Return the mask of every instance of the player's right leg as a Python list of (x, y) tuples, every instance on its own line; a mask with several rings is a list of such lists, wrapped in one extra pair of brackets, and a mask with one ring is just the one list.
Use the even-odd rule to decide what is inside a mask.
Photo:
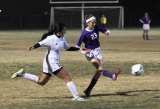
[(93, 88), (96, 84), (101, 74), (101, 71), (97, 71), (95, 75), (93, 77), (89, 85), (85, 91), (84, 92), (85, 96), (88, 97), (89, 97)]
[(35, 75), (28, 73), (25, 72), (24, 69), (21, 69), (19, 70), (15, 73), (12, 75), (12, 79), (19, 77), (23, 77), (28, 80), (30, 80), (37, 83), (37, 84), (41, 85), (45, 85), (48, 81), (50, 78), (52, 76), (46, 73), (42, 73), (40, 77), (39, 77), (36, 75)]
[(96, 73), (93, 77), (89, 85), (85, 91), (84, 92), (85, 96), (88, 97), (89, 97), (93, 88), (96, 84), (100, 76), (102, 71), (102, 67), (101, 66), (100, 61), (99, 61), (96, 59), (91, 59), (90, 61), (95, 68), (97, 69)]
[(19, 70), (15, 73), (13, 74), (11, 78), (13, 79), (18, 77), (22, 77), (25, 72), (24, 73), (24, 69), (21, 69)]

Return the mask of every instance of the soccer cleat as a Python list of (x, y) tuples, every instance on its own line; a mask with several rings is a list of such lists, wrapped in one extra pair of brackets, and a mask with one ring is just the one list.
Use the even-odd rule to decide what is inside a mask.
[(113, 80), (117, 80), (118, 75), (122, 72), (121, 71), (120, 69), (117, 69), (116, 73), (114, 73), (112, 78)]
[(74, 101), (85, 101), (87, 100), (81, 97), (77, 96), (71, 99)]
[(24, 73), (24, 69), (21, 69), (19, 70), (15, 73), (12, 75), (12, 79), (16, 78), (17, 77), (22, 77), (22, 76)]
[(85, 89), (84, 93), (86, 97), (89, 97), (91, 92), (86, 90)]

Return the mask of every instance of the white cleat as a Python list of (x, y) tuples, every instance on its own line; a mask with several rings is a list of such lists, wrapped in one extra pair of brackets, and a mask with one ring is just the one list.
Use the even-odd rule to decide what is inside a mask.
[(74, 101), (85, 101), (87, 100), (81, 97), (78, 96), (71, 99)]
[(19, 70), (15, 73), (13, 74), (11, 78), (13, 79), (17, 77), (22, 77), (22, 76), (24, 73), (24, 69), (21, 69)]

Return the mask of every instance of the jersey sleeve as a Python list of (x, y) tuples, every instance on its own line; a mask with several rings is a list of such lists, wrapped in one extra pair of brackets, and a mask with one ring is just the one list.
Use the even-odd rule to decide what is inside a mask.
[(65, 38), (64, 39), (64, 49), (66, 49), (66, 50), (70, 48), (70, 46), (68, 42), (67, 42)]
[(44, 33), (41, 38), (40, 41), (41, 41), (47, 38), (48, 36), (53, 35), (53, 32), (47, 32), (49, 33)]
[(142, 23), (144, 23), (144, 18), (142, 17), (138, 20)]
[(41, 38), (40, 41), (41, 41), (47, 38), (48, 34), (46, 33), (44, 33)]
[(39, 45), (42, 46), (50, 46), (51, 40), (52, 40), (51, 37), (47, 37), (47, 38), (37, 43), (41, 44)]
[(76, 47), (79, 48), (80, 48), (81, 45), (84, 39), (84, 36), (86, 36), (82, 33), (77, 43), (76, 42)]
[(151, 19), (149, 17), (149, 25), (151, 23)]
[(106, 26), (102, 26), (100, 27), (96, 25), (96, 29), (103, 33), (104, 33), (108, 30)]

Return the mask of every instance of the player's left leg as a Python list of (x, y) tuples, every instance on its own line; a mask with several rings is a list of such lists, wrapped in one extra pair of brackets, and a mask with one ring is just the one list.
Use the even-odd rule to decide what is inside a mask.
[(146, 37), (145, 30), (143, 30), (143, 31), (143, 39), (146, 40), (146, 38), (145, 35)]
[(101, 74), (104, 74), (102, 75), (110, 78), (113, 80), (116, 80), (118, 76), (120, 73), (120, 69), (119, 69), (114, 73), (108, 72), (110, 71), (104, 70), (102, 68), (102, 61), (97, 59), (95, 60), (96, 59), (92, 60), (94, 59), (90, 60), (90, 61), (94, 66), (97, 70), (95, 75), (93, 77), (88, 87), (87, 88), (84, 92), (87, 98), (88, 96), (89, 98), (91, 91), (96, 84)]
[(117, 80), (118, 75), (122, 72), (120, 71), (122, 70), (118, 69), (114, 72), (113, 73), (107, 70), (103, 70), (102, 74), (104, 74), (102, 75), (110, 78), (113, 80)]
[(72, 80), (71, 76), (62, 68), (56, 75), (58, 77), (64, 80), (68, 88), (72, 94), (74, 98), (72, 99), (74, 100), (81, 101), (85, 101), (85, 99), (79, 96), (77, 89), (75, 85)]
[(102, 75), (110, 78), (113, 80), (117, 80), (118, 75), (122, 72), (121, 71), (120, 69), (117, 69), (117, 71), (112, 73), (106, 70), (103, 70), (102, 74), (104, 74)]
[(111, 72), (107, 70), (103, 70), (102, 67), (102, 60), (98, 60), (99, 63), (97, 63), (98, 68), (97, 66), (99, 72), (100, 70), (104, 77), (105, 76), (111, 78), (112, 80), (116, 80), (118, 75), (120, 74), (120, 69), (116, 69), (118, 70), (115, 72)]

